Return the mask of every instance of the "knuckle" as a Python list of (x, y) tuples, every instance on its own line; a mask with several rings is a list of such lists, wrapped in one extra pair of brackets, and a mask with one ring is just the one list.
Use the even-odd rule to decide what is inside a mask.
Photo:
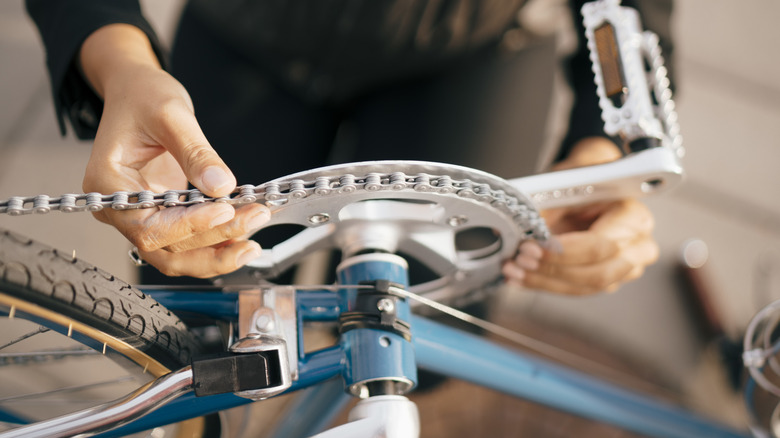
[(211, 161), (215, 158), (215, 152), (207, 145), (197, 142), (187, 143), (183, 148), (186, 162), (185, 167), (187, 168), (191, 168), (202, 165)]
[(175, 254), (176, 253), (180, 253), (185, 251), (189, 249), (182, 244), (180, 243), (175, 243), (164, 247), (165, 250)]
[(558, 277), (560, 270), (557, 264), (553, 263), (547, 263), (541, 262), (536, 272), (537, 272), (543, 275), (551, 277)]
[(618, 245), (614, 241), (606, 239), (599, 239), (599, 241), (589, 247), (588, 251), (589, 251), (588, 255), (591, 260), (597, 261), (601, 260), (605, 260), (613, 256), (618, 250)]
[(614, 280), (609, 272), (604, 271), (600, 271), (592, 274), (588, 277), (584, 283), (585, 286), (596, 289), (601, 290), (606, 288), (614, 282)]
[(161, 248), (159, 240), (154, 236), (150, 234), (146, 234), (139, 232), (131, 232), (128, 238), (133, 244), (139, 248), (139, 250), (146, 252), (150, 252)]

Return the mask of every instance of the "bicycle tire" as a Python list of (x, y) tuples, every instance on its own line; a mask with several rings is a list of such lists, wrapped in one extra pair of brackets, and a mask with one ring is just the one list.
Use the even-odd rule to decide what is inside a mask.
[(187, 364), (199, 348), (195, 339), (181, 320), (146, 294), (98, 267), (11, 231), (0, 229), (0, 291), (57, 313), (73, 321), (98, 330), (127, 344), (132, 348), (158, 362), (164, 369), (156, 367), (154, 374), (160, 374)]
[[(121, 366), (134, 368), (135, 372), (156, 377), (189, 364), (192, 356), (201, 350), (197, 339), (189, 333), (186, 325), (175, 315), (140, 290), (89, 263), (16, 233), (0, 228), (0, 304), (9, 320), (15, 315), (23, 315), (43, 326), (75, 340), (106, 355), (106, 350), (111, 348), (111, 357), (122, 357)], [(194, 420), (186, 421), (187, 435), (213, 435), (206, 430), (213, 428), (213, 421)], [(193, 434), (192, 427), (201, 431)]]

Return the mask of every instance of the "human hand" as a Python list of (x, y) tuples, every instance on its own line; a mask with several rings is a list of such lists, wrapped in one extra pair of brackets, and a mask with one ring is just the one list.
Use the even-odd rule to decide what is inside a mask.
[[(121, 24), (105, 26), (94, 33), (83, 43), (79, 59), (83, 73), (93, 87), (104, 99), (104, 109), (83, 182), (83, 189), (88, 192), (112, 193), (116, 191), (134, 191), (149, 190), (157, 192), (187, 188), (187, 180), (208, 196), (217, 197), (229, 195), (236, 186), (235, 177), (207, 141), (196, 120), (190, 98), (183, 86), (160, 67), (145, 34), (135, 27)], [(245, 205), (237, 209), (227, 204), (207, 203), (194, 206), (124, 211), (103, 210), (94, 214), (98, 219), (115, 227), (138, 248), (141, 257), (168, 276), (186, 275), (204, 278), (231, 272), (260, 255), (260, 246), (244, 237), (267, 221), (270, 216), (268, 209), (260, 204)]]
[[(597, 203), (578, 207), (567, 207), (543, 211), (542, 215), (551, 231), (557, 244), (555, 248), (544, 249), (534, 241), (527, 241), (520, 245), (518, 255), (504, 264), (502, 271), (508, 283), (535, 289), (541, 289), (564, 294), (583, 295), (616, 290), (621, 284), (640, 277), (647, 266), (655, 262), (658, 257), (658, 246), (652, 236), (654, 222), (652, 214), (645, 205), (633, 198), (618, 201)], [(621, 155), (618, 149), (608, 140), (600, 138), (590, 138), (581, 141), (573, 149), (568, 158), (555, 166), (556, 170), (599, 164), (618, 159)]]

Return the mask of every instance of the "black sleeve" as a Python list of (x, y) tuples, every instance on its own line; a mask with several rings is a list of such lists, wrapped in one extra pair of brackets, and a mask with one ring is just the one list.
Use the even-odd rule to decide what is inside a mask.
[(26, 0), (27, 10), (38, 28), (46, 51), (46, 59), (51, 82), (56, 114), (62, 135), (66, 133), (64, 118), (69, 119), (77, 137), (81, 139), (94, 138), (103, 108), (102, 101), (91, 88), (80, 73), (74, 60), (82, 43), (92, 32), (105, 25), (116, 23), (124, 23), (136, 26), (147, 34), (160, 60), (164, 61), (161, 46), (152, 28), (142, 15), (138, 0)]
[[(559, 161), (565, 158), (576, 143), (583, 138), (594, 136), (610, 137), (603, 130), (604, 124), (598, 102), (592, 69), (586, 42), (582, 17), (580, 10), (586, 1), (582, 0), (570, 0), (578, 43), (577, 51), (567, 61), (566, 71), (568, 81), (574, 93), (574, 97), (569, 122), (569, 130), (554, 161)], [(671, 62), (673, 48), (669, 34), (672, 6), (672, 0), (629, 1), (623, 0), (621, 5), (633, 7), (639, 10), (644, 28), (652, 31), (659, 35), (662, 52), (670, 79), (674, 84)]]

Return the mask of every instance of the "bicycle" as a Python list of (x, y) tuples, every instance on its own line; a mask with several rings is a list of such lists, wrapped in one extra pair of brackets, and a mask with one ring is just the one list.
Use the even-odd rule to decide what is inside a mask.
[[(215, 418), (185, 422), (252, 401), (307, 388), (292, 415), (277, 428), (276, 436), (308, 436), (321, 431), (352, 395), (361, 398), (346, 424), (316, 436), (419, 436), (419, 419), (413, 405), (403, 396), (417, 384), (417, 366), (652, 436), (747, 436), (744, 432), (720, 425), (656, 400), (644, 397), (412, 313), (414, 303), (436, 308), (505, 337), (517, 339), (517, 335), (448, 307), (475, 301), (500, 278), (499, 265), (526, 239), (549, 240), (538, 209), (660, 192), (677, 184), (682, 176), (679, 137), (655, 39), (640, 35), (640, 45), (620, 44), (621, 56), (611, 62), (596, 37), (626, 42), (637, 36), (635, 15), (613, 1), (601, 1), (584, 13), (608, 133), (620, 134), (631, 153), (617, 162), (507, 181), (473, 169), (437, 163), (409, 162), (374, 162), (337, 165), (299, 173), (257, 186), (242, 186), (234, 196), (212, 201), (196, 191), (149, 192), (14, 198), (0, 202), (0, 213), (15, 214), (86, 211), (181, 206), (201, 202), (264, 203), (273, 211), (270, 224), (295, 223), (305, 230), (271, 249), (236, 275), (223, 277), (214, 289), (137, 289), (80, 260), (8, 232), (0, 234), (0, 313), (19, 328), (2, 330), (10, 337), (2, 346), (19, 345), (32, 338), (58, 334), (76, 343), (76, 347), (14, 356), (24, 365), (40, 360), (59, 360), (76, 355), (116, 362), (130, 374), (118, 382), (137, 390), (121, 400), (47, 421), (14, 409), (0, 409), (0, 421), (28, 425), (0, 436), (62, 436), (106, 432), (104, 436), (118, 436), (185, 421), (182, 427), (208, 431)], [(317, 248), (339, 248), (343, 256), (335, 284), (312, 287), (274, 285), (260, 280), (274, 277)], [(338, 325), (340, 337), (337, 344), (309, 351), (302, 333), (306, 322)], [(422, 284), (409, 285), (407, 257), (423, 260), (438, 278)], [(216, 357), (191, 359), (215, 332), (230, 348)], [(477, 248), (459, 248), (455, 240), (473, 229), (493, 237)], [(626, 75), (609, 76), (601, 71), (623, 67)], [(96, 386), (75, 388), (89, 394)], [(654, 75), (646, 82), (646, 68)]]

